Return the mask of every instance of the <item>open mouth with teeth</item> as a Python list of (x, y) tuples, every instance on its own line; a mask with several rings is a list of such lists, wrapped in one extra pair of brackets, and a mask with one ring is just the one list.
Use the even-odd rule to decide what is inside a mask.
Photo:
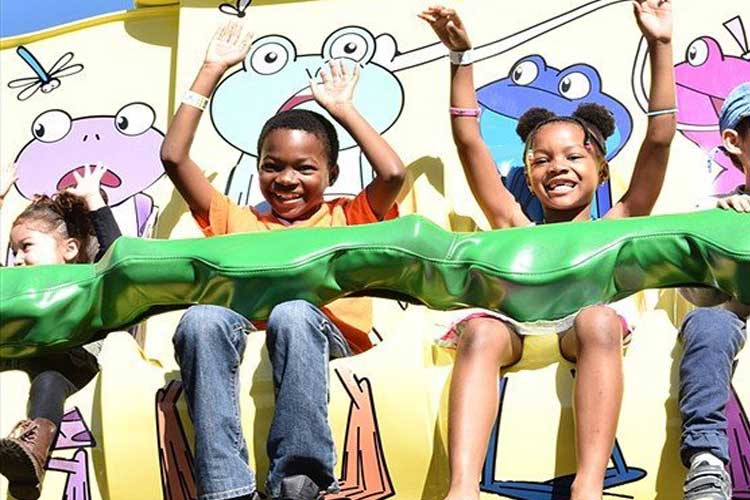
[[(82, 165), (69, 171), (60, 178), (57, 184), (57, 190), (61, 191), (76, 184), (74, 173), (76, 171), (80, 177), (84, 176), (85, 171), (88, 167), (89, 170), (96, 165)], [(119, 187), (122, 183), (121, 179), (109, 169), (105, 171), (101, 180), (101, 186), (107, 186), (105, 187), (115, 188)]]
[(284, 193), (272, 192), (271, 195), (276, 203), (287, 204), (292, 204), (303, 200), (303, 196), (301, 194), (293, 193)]
[(306, 102), (313, 101), (314, 99), (311, 93), (309, 88), (303, 88), (298, 92), (291, 97), (279, 108), (278, 112), (286, 111), (294, 108)]
[(574, 181), (566, 179), (554, 179), (544, 185), (546, 192), (551, 195), (564, 195), (572, 191), (576, 188), (578, 183)]

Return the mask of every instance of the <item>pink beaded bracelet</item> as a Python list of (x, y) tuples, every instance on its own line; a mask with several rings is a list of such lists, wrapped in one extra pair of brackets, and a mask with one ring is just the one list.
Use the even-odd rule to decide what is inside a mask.
[(481, 113), (481, 108), (467, 108), (453, 107), (449, 107), (449, 114), (452, 116), (462, 116), (479, 117)]

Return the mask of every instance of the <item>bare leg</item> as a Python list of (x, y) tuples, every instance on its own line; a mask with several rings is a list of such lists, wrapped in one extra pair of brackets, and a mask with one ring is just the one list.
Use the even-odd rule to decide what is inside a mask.
[(446, 500), (470, 500), (479, 498), (479, 480), (490, 434), (498, 409), (498, 397), (497, 384), (500, 367), (513, 364), (520, 359), (522, 351), (522, 339), (502, 322), (491, 318), (475, 318), (465, 322), (464, 331), (459, 340), (456, 361), (454, 367), (450, 391), (449, 414), (449, 458), (451, 473), (451, 485)]
[(576, 318), (574, 327), (561, 337), (561, 350), (564, 356), (577, 361), (577, 371), (574, 395), (576, 429), (577, 473), (571, 489), (571, 500), (602, 500), (604, 475), (612, 452), (623, 393), (622, 340), (622, 327), (615, 311), (605, 306), (592, 306), (581, 311)]

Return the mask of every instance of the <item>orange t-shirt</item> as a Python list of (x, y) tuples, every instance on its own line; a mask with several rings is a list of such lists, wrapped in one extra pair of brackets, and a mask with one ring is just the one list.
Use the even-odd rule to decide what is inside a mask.
[[(309, 227), (333, 227), (380, 222), (372, 211), (365, 190), (353, 198), (340, 197), (323, 203), (318, 211), (306, 220), (295, 221), (291, 226), (288, 222), (280, 220), (270, 213), (260, 213), (253, 207), (241, 207), (217, 191), (213, 195), (209, 212), (208, 221), (193, 215), (206, 237), (237, 233)], [(341, 298), (321, 308), (328, 318), (341, 330), (354, 353), (362, 352), (373, 346), (368, 337), (372, 324), (372, 303), (370, 298)], [(382, 220), (389, 220), (398, 217), (398, 209), (395, 203)]]

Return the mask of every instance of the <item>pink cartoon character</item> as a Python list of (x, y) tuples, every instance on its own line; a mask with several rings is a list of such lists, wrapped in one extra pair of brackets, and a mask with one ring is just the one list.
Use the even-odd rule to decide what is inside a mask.
[(156, 116), (153, 107), (141, 102), (134, 102), (124, 106), (113, 116), (89, 116), (73, 118), (66, 111), (55, 109), (46, 111), (35, 118), (31, 127), (33, 139), (26, 144), (16, 157), (18, 173), (17, 187), (21, 195), (30, 200), (35, 194), (51, 194), (75, 184), (74, 172), (82, 173), (86, 166), (102, 162), (107, 168), (101, 183), (123, 234), (131, 236), (148, 236), (156, 218), (157, 210), (151, 197), (142, 192), (164, 174), (159, 158), (159, 150), (164, 134), (153, 126)]
[[(743, 175), (739, 170), (733, 167), (728, 157), (717, 148), (721, 143), (718, 124), (718, 116), (724, 100), (730, 91), (742, 83), (750, 81), (750, 50), (745, 29), (739, 16), (735, 16), (723, 24), (740, 46), (742, 51), (740, 56), (725, 54), (717, 40), (708, 36), (699, 37), (688, 45), (684, 61), (675, 65), (676, 95), (679, 108), (677, 115), (677, 128), (681, 134), (700, 148), (709, 158), (708, 164), (714, 179), (713, 193), (721, 193), (728, 192), (743, 182)], [(643, 83), (642, 65), (645, 61), (643, 50), (639, 50), (633, 84), (635, 93), (642, 108), (646, 98)]]

